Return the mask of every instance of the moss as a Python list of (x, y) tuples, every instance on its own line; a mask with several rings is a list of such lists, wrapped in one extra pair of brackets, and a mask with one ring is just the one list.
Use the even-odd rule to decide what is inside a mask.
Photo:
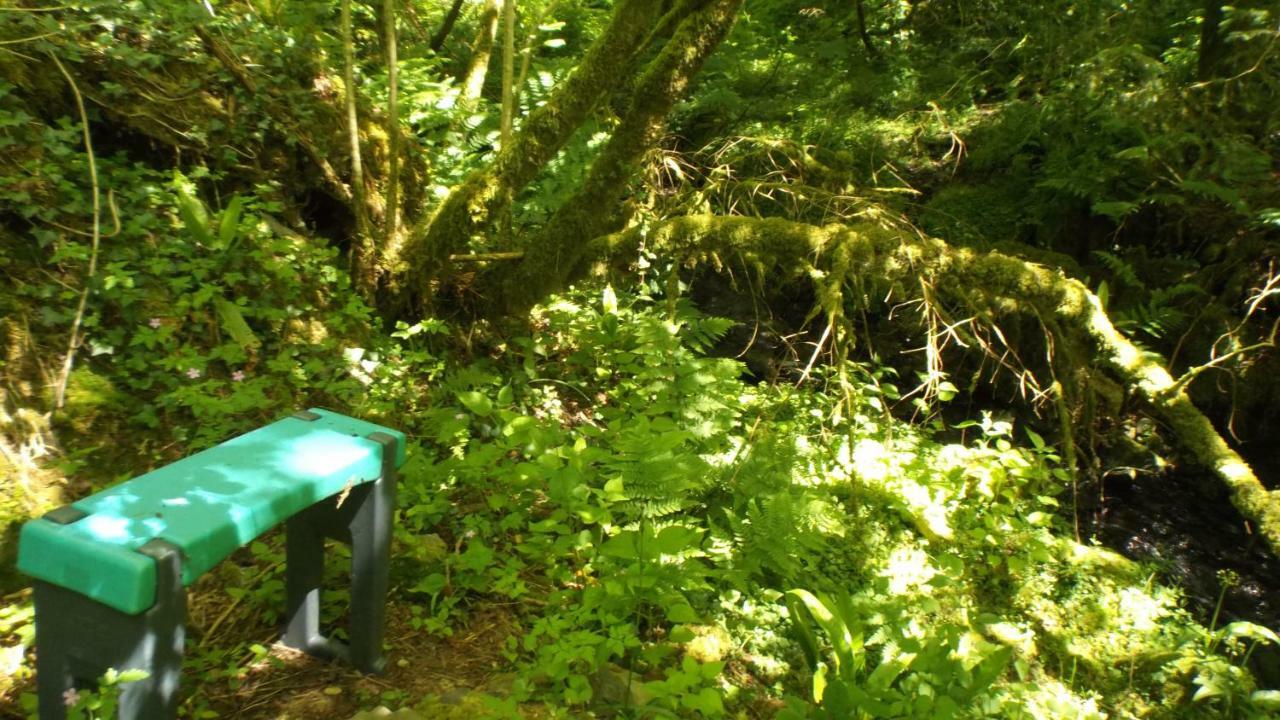
[(114, 414), (118, 411), (125, 398), (108, 379), (86, 367), (80, 367), (73, 371), (68, 380), (64, 409), (56, 415), (59, 426), (69, 430), (77, 435), (87, 436), (102, 417)]
[(729, 31), (743, 0), (712, 0), (697, 9), (682, 20), (657, 57), (649, 63), (639, 79), (626, 112), (591, 167), (580, 189), (555, 212), (549, 221), (527, 245), (524, 262), (514, 267), (499, 284), (503, 295), (501, 302), (509, 312), (518, 313), (583, 272), (592, 258), (589, 243), (594, 238), (619, 229), (630, 219), (633, 210), (629, 203), (617, 203), (616, 198), (623, 196), (640, 160), (659, 139), (670, 109), (685, 93), (692, 79)]
[[(872, 224), (820, 227), (774, 218), (695, 216), (672, 219), (644, 230), (635, 228), (599, 238), (590, 245), (592, 255), (633, 262), (642, 237), (647, 250), (700, 261), (719, 254), (734, 254), (783, 278), (805, 273), (818, 277), (847, 268), (851, 276), (892, 284), (904, 298), (918, 296), (921, 282), (936, 287), (940, 300), (993, 324), (1028, 315), (1040, 320), (1046, 331), (1057, 327), (1058, 344), (1085, 348), (1075, 357), (1099, 362), (1148, 401), (1151, 410), (1172, 432), (1178, 442), (1197, 463), (1213, 471), (1230, 490), (1234, 507), (1257, 527), (1275, 554), (1280, 555), (1280, 503), (1262, 484), (1249, 466), (1226, 442), (1164, 368), (1162, 359), (1141, 351), (1114, 327), (1097, 297), (1082, 283), (1041, 265), (994, 252), (981, 253), (951, 247), (942, 241)], [(1078, 368), (1062, 368), (1064, 376)]]
[(426, 284), (447, 261), (448, 255), (459, 250), (473, 236), (484, 231), (491, 220), (499, 216), (512, 197), (528, 184), (559, 151), (577, 128), (585, 122), (593, 109), (620, 81), (619, 68), (629, 67), (659, 16), (663, 3), (646, 0), (623, 0), (614, 10), (609, 24), (587, 52), (578, 66), (547, 102), (530, 114), (508, 147), (501, 148), (491, 168), (473, 174), (463, 183), (455, 187), (435, 213), (411, 230), (405, 252), (408, 281), (416, 292), (423, 292)]

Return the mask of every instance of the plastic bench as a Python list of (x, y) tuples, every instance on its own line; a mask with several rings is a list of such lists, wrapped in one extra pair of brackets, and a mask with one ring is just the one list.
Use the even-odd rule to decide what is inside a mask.
[[(316, 656), (347, 660), (364, 672), (380, 672), (385, 664), (381, 652), (390, 537), (395, 501), (396, 471), (404, 462), (405, 436), (398, 431), (321, 409), (299, 413), (53, 511), (22, 527), (17, 568), (34, 578), (39, 715), (42, 720), (62, 720), (66, 714), (63, 693), (74, 687), (93, 687), (107, 668), (146, 670), (147, 679), (124, 686), (120, 699), (120, 718), (149, 720), (175, 717), (185, 632), (186, 587), (231, 553), (282, 522), (286, 522), (286, 628), (281, 642)], [(324, 638), (319, 629), (319, 601), (326, 536), (352, 545), (349, 644)]]

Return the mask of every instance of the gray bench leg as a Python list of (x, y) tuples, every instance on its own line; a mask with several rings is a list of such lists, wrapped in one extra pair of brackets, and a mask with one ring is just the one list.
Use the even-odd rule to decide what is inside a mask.
[[(384, 631), (390, 543), (396, 491), (395, 439), (383, 433), (373, 433), (368, 438), (383, 445), (383, 467), (381, 477), (376, 481), (353, 488), (340, 507), (334, 499), (325, 500), (291, 518), (286, 525), (287, 601), (286, 627), (282, 640), (283, 644), (325, 659), (347, 659), (360, 671), (379, 674), (386, 666), (381, 649)], [(323, 541), (328, 536), (351, 545), (351, 569), (349, 645), (325, 638), (320, 629), (320, 605), (324, 554)]]
[(67, 714), (64, 694), (71, 689), (96, 690), (98, 678), (109, 669), (140, 669), (149, 672), (147, 679), (121, 686), (119, 701), (120, 720), (164, 720), (176, 717), (179, 684), (185, 635), (186, 598), (181, 579), (181, 555), (178, 549), (165, 541), (153, 540), (137, 550), (155, 559), (157, 572), (156, 605), (140, 615), (127, 615), (73, 591), (40, 581), (35, 582), (37, 673), (39, 720), (63, 720)]
[(351, 662), (364, 672), (379, 673), (386, 667), (381, 648), (385, 622), (385, 603), (389, 580), (390, 545), (396, 499), (395, 439), (383, 433), (373, 433), (369, 438), (383, 444), (383, 476), (370, 486), (348, 525), (352, 544), (350, 626)]

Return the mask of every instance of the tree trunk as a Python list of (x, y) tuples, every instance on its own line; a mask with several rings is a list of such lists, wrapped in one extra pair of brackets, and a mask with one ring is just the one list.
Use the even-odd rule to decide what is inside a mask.
[(487, 0), (479, 20), (477, 35), (472, 45), (472, 53), (468, 66), (461, 79), (462, 89), (458, 104), (465, 106), (473, 105), (480, 98), (490, 62), (498, 24), (499, 9), (498, 0)]
[(546, 225), (528, 242), (524, 261), (517, 266), (501, 292), (510, 310), (519, 312), (553, 289), (561, 286), (585, 254), (589, 240), (619, 230), (632, 215), (632, 206), (623, 199), (640, 159), (660, 141), (666, 116), (676, 101), (684, 96), (692, 79), (729, 31), (743, 0), (713, 0), (687, 17), (642, 74), (625, 115), (593, 164), (582, 187), (556, 211)]
[(494, 216), (554, 157), (602, 98), (619, 82), (618, 68), (628, 68), (662, 10), (661, 3), (651, 0), (621, 0), (615, 8), (609, 24), (587, 52), (577, 67), (541, 107), (530, 113), (508, 146), (501, 148), (490, 168), (473, 174), (454, 188), (432, 215), (414, 227), (406, 243), (404, 263), (407, 267), (400, 280), (401, 288), (416, 293), (425, 293), (427, 283), (447, 261), (449, 255), (465, 245), (473, 235), (483, 231)]
[(372, 234), (364, 196), (364, 185), (357, 108), (357, 94), (354, 76), (354, 47), (351, 12), (351, 0), (342, 0), (340, 7), (340, 18), (343, 49), (343, 75), (347, 128), (350, 144), (351, 187), (356, 227), (356, 236), (351, 244), (350, 252), (354, 261), (355, 275), (366, 297), (370, 297), (372, 272), (375, 265)]
[(864, 0), (856, 0), (856, 19), (859, 36), (868, 56), (868, 60), (875, 62), (878, 58), (878, 54), (875, 48), (867, 28), (865, 7)]
[(388, 155), (386, 188), (385, 235), (382, 257), (385, 258), (397, 244), (399, 206), (398, 208), (400, 133), (398, 106), (398, 44), (395, 5), (395, 0), (384, 0), (385, 39), (387, 52), (388, 93), (387, 114)]
[(1197, 79), (1202, 82), (1212, 79), (1215, 76), (1222, 57), (1225, 46), (1221, 34), (1221, 23), (1223, 19), (1223, 6), (1220, 0), (1206, 0), (1201, 21), (1198, 55), (1197, 60)]
[(500, 145), (504, 147), (510, 142), (514, 112), (514, 66), (516, 11), (515, 0), (504, 0), (504, 40), (502, 90), (502, 101), (500, 127)]
[(962, 307), (976, 317), (996, 319), (1030, 314), (1072, 336), (1058, 339), (1058, 344), (1076, 342), (1093, 350), (1086, 355), (1098, 360), (1146, 401), (1152, 413), (1168, 427), (1193, 460), (1211, 471), (1229, 488), (1233, 505), (1258, 530), (1274, 554), (1280, 556), (1280, 500), (1264, 487), (1247, 463), (1230, 447), (1157, 359), (1137, 348), (1113, 326), (1098, 299), (1086, 286), (1049, 268), (995, 252), (984, 253), (950, 247), (942, 241), (871, 224), (821, 227), (772, 218), (689, 216), (666, 221), (645, 229), (637, 227), (590, 242), (586, 256), (633, 263), (642, 238), (647, 251), (667, 254), (689, 262), (713, 260), (736, 255), (775, 283), (807, 276), (819, 285), (851, 278), (892, 284), (894, 297), (919, 296), (922, 282), (931, 285), (940, 299)]
[(430, 47), (433, 52), (439, 52), (453, 29), (459, 16), (465, 0), (454, 0), (445, 16), (440, 27), (430, 40)]

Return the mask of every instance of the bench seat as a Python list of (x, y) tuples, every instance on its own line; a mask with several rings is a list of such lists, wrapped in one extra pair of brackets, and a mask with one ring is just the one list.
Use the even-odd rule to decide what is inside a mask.
[(137, 615), (156, 603), (156, 562), (136, 549), (153, 540), (162, 539), (178, 547), (182, 554), (182, 580), (185, 587), (237, 549), (297, 513), (352, 486), (377, 480), (383, 471), (382, 445), (366, 436), (379, 431), (395, 438), (396, 468), (404, 463), (405, 436), (396, 430), (319, 409), (299, 414), (311, 419), (289, 417), (73, 503), (56, 522), (46, 519), (26, 523), (21, 534), (18, 569), (32, 577), (75, 591), (122, 612)]

